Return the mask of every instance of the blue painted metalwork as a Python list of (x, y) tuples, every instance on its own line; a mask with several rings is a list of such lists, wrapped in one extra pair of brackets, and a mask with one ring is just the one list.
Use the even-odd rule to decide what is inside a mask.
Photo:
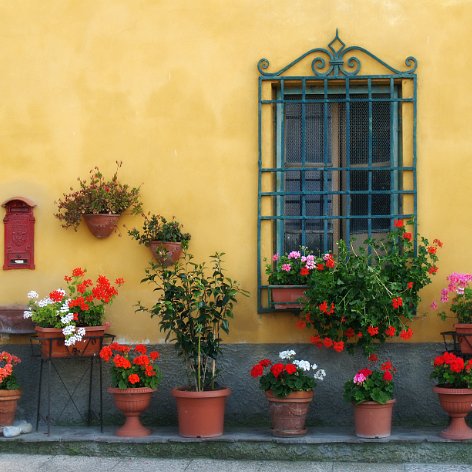
[[(414, 57), (407, 57), (405, 70), (396, 69), (362, 47), (356, 46), (347, 47), (337, 33), (326, 48), (311, 49), (278, 71), (269, 73), (270, 62), (264, 58), (256, 64), (259, 72), (258, 101), (258, 264), (258, 312), (272, 312), (271, 289), (263, 280), (262, 243), (269, 244), (274, 251), (281, 251), (294, 245), (315, 246), (321, 253), (334, 249), (334, 244), (341, 236), (349, 245), (351, 234), (361, 233), (369, 237), (392, 226), (394, 219), (416, 216), (417, 210), (416, 140), (417, 98), (416, 71), (418, 64)], [(412, 129), (411, 165), (403, 165), (402, 132), (411, 123)], [(385, 68), (386, 74), (360, 74), (363, 63), (355, 54), (368, 56), (370, 63)], [(311, 60), (310, 68), (312, 75), (287, 75), (292, 68), (303, 65), (304, 60)], [(413, 120), (401, 120), (404, 106), (412, 107)], [(412, 82), (413, 94), (404, 97), (402, 91), (406, 81)], [(413, 212), (405, 212), (404, 198), (413, 198)], [(411, 174), (412, 187), (404, 188), (404, 176)], [(270, 126), (263, 118), (263, 113), (269, 113)], [(268, 146), (266, 132), (274, 143)]]

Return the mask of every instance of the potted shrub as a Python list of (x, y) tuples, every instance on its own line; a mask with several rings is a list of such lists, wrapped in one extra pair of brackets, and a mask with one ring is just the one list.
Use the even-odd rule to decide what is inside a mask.
[(259, 386), (265, 393), (268, 400), (272, 425), (272, 432), (274, 436), (288, 437), (305, 435), (306, 431), (305, 422), (309, 407), (314, 395), (313, 391), (316, 385), (316, 380), (323, 380), (326, 374), (324, 370), (306, 360), (299, 360), (295, 359), (296, 353), (293, 349), (279, 352), (280, 361), (274, 363), (268, 359), (263, 359), (253, 366), (250, 373), (253, 378), (259, 378)]
[(431, 378), (437, 380), (437, 386), (433, 387), (433, 391), (438, 394), (441, 407), (448, 413), (450, 420), (448, 427), (439, 434), (446, 439), (460, 440), (472, 439), (472, 430), (466, 423), (465, 418), (472, 409), (472, 360), (465, 361), (462, 357), (457, 356), (449, 352), (445, 352), (435, 358), (433, 364), (433, 370), (431, 374)]
[(15, 366), (21, 362), (20, 358), (3, 350), (0, 354), (0, 427), (5, 426), (12, 425), (15, 418), (17, 403), (21, 396), (21, 392), (15, 373)]
[(149, 310), (140, 304), (137, 311), (149, 311), (152, 317), (158, 316), (160, 330), (166, 333), (166, 340), (174, 341), (177, 352), (187, 368), (189, 384), (171, 391), (177, 402), (180, 435), (187, 437), (212, 437), (221, 435), (223, 431), (225, 400), (230, 393), (230, 388), (221, 387), (217, 382), (218, 369), (216, 363), (221, 351), (221, 333), (229, 334), (229, 323), (233, 315), (233, 308), (239, 294), (247, 294), (237, 282), (224, 275), (222, 264), (222, 254), (217, 253), (211, 257), (212, 267), (208, 269), (204, 263), (194, 263), (192, 255), (186, 253), (183, 261), (168, 269), (156, 264), (151, 264), (143, 281), (152, 283), (159, 298)]
[(58, 211), (54, 214), (61, 222), (64, 228), (72, 227), (76, 231), (83, 217), (90, 231), (98, 238), (106, 238), (116, 229), (118, 220), (121, 214), (128, 210), (133, 214), (139, 214), (142, 210), (142, 205), (140, 200), (139, 187), (131, 187), (118, 181), (117, 173), (123, 163), (117, 161), (117, 169), (111, 179), (106, 179), (97, 166), (90, 171), (89, 181), (78, 178), (79, 184), (79, 190), (75, 190), (71, 187), (71, 193), (63, 193), (63, 198), (57, 201)]
[(319, 262), (311, 252), (306, 247), (300, 247), (299, 251), (292, 251), (283, 255), (276, 253), (272, 256), (272, 262), (266, 264), (266, 273), (268, 277), (270, 298), (275, 310), (299, 310), (302, 306), (304, 293), (307, 288), (307, 281), (311, 273)]
[(92, 356), (98, 353), (101, 347), (103, 336), (108, 325), (104, 324), (105, 307), (110, 304), (118, 294), (118, 289), (125, 281), (121, 278), (116, 279), (114, 284), (110, 282), (108, 278), (102, 275), (98, 276), (95, 282), (86, 277), (87, 269), (75, 268), (70, 275), (66, 275), (64, 279), (67, 284), (67, 290), (59, 288), (50, 292), (48, 296), (41, 299), (36, 291), (28, 291), (28, 308), (24, 313), (24, 317), (32, 320), (41, 343), (41, 353), (44, 358), (55, 357), (66, 357), (70, 355)]
[(393, 394), (394, 387), (393, 378), (396, 370), (390, 361), (386, 361), (379, 366), (381, 367), (376, 369), (372, 364), (370, 368), (363, 368), (356, 373), (353, 378), (347, 381), (344, 386), (344, 399), (354, 405), (354, 418), (356, 435), (363, 438), (382, 438), (390, 436), (391, 432), (392, 412), (394, 403)]
[(368, 239), (358, 248), (352, 245), (349, 249), (342, 239), (338, 244), (338, 254), (334, 257), (328, 253), (323, 257), (324, 263), (318, 264), (308, 278), (308, 288), (305, 293), (306, 301), (299, 326), (313, 328), (316, 332), (310, 341), (319, 347), (331, 348), (339, 352), (347, 348), (351, 352), (356, 344), (367, 354), (374, 352), (380, 344), (397, 335), (404, 339), (409, 339), (413, 334), (407, 323), (414, 318), (420, 298), (419, 293), (421, 289), (431, 282), (431, 278), (437, 271), (437, 250), (443, 244), (437, 239), (431, 244), (423, 237), (418, 236), (415, 245), (412, 233), (408, 232), (402, 220), (396, 220), (392, 231), (383, 239)]
[(114, 342), (100, 350), (100, 358), (111, 365), (111, 372), (112, 386), (108, 388), (108, 392), (113, 396), (116, 407), (125, 415), (125, 423), (116, 431), (115, 435), (127, 437), (140, 437), (149, 435), (152, 431), (141, 424), (140, 416), (149, 406), (153, 394), (156, 390), (160, 380), (160, 372), (156, 364), (160, 356), (157, 351), (147, 352), (147, 346), (140, 344), (133, 347)]
[(183, 226), (174, 218), (170, 221), (161, 215), (153, 214), (147, 215), (143, 215), (144, 221), (141, 229), (134, 228), (128, 231), (128, 234), (139, 243), (149, 247), (154, 257), (160, 265), (167, 266), (173, 264), (182, 256), (182, 250), (186, 250), (191, 237), (190, 233), (182, 233)]
[[(457, 322), (454, 326), (460, 350), (464, 354), (472, 354), (472, 289), (471, 285), (472, 279), (472, 274), (466, 273), (460, 273), (454, 272), (447, 276), (448, 285), (441, 290), (441, 303), (446, 304), (450, 301), (450, 311), (455, 315)], [(439, 314), (444, 321), (447, 317), (446, 312), (443, 309)], [(435, 309), (439, 306), (437, 303), (433, 301), (432, 308)], [(452, 293), (452, 299), (450, 298)]]

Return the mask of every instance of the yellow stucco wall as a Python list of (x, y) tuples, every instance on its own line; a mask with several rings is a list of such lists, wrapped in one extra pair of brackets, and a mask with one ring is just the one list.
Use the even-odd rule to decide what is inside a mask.
[[(467, 0), (238, 0), (231, 2), (220, 0), (79, 0), (25, 0), (0, 3), (0, 161), (0, 201), (20, 194), (36, 202), (36, 270), (0, 271), (0, 304), (25, 303), (28, 289), (44, 293), (61, 284), (63, 275), (76, 266), (86, 266), (91, 274), (122, 276), (128, 281), (107, 315), (117, 336), (128, 341), (161, 340), (156, 321), (143, 314), (134, 314), (136, 300), (152, 303), (151, 288), (139, 284), (149, 253), (125, 234), (98, 241), (82, 225), (77, 233), (63, 229), (53, 216), (56, 200), (97, 164), (107, 175), (113, 173), (115, 160), (122, 160), (121, 180), (132, 185), (141, 185), (145, 208), (168, 216), (175, 215), (192, 235), (191, 250), (199, 260), (216, 251), (225, 251), (228, 274), (240, 281), (252, 296), (239, 302), (229, 342), (285, 342), (306, 341), (308, 332), (297, 332), (289, 315), (257, 315), (256, 304), (257, 130), (257, 60), (267, 56), (274, 71), (313, 47), (325, 47), (339, 27), (341, 38), (349, 45), (362, 45), (395, 67), (402, 68), (404, 59), (411, 54), (419, 60), (418, 120), (419, 232), (445, 241), (435, 285), (423, 291), (423, 313), (449, 272), (472, 270), (470, 201), (472, 97), (469, 82), (472, 71), (470, 49), (472, 14), (472, 2)], [(431, 315), (414, 323), (415, 341), (439, 340), (439, 331), (449, 326)], [(127, 215), (122, 222), (131, 227), (137, 220)]]

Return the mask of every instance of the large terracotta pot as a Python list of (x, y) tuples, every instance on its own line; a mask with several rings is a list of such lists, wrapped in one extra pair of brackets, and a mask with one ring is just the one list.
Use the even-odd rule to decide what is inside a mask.
[(207, 438), (221, 436), (224, 431), (224, 419), (226, 399), (231, 393), (230, 388), (224, 388), (216, 390), (196, 392), (187, 390), (180, 388), (173, 388), (172, 395), (176, 398), (179, 429), (179, 434), (184, 437), (198, 437)]
[(454, 325), (454, 326), (456, 332), (460, 350), (462, 354), (472, 354), (472, 324), (468, 323), (459, 323)]
[(394, 404), (396, 400), (392, 399), (383, 404), (371, 401), (369, 401), (354, 405), (354, 412), (355, 432), (358, 437), (365, 438), (384, 438), (390, 436), (391, 434), (392, 413)]
[(41, 345), (41, 356), (44, 358), (57, 358), (75, 356), (90, 357), (98, 354), (102, 346), (102, 342), (106, 327), (105, 325), (97, 326), (85, 327), (86, 333), (82, 341), (77, 342), (71, 346), (67, 346), (63, 343), (65, 338), (60, 328), (44, 328), (36, 326), (34, 327)]
[(125, 423), (114, 433), (118, 436), (127, 437), (142, 437), (150, 434), (151, 430), (143, 426), (140, 420), (140, 416), (149, 406), (151, 401), (152, 395), (156, 390), (148, 387), (122, 389), (109, 387), (108, 392), (113, 396), (116, 407), (125, 415)]
[(149, 247), (154, 257), (159, 264), (165, 267), (169, 266), (176, 263), (182, 255), (182, 242), (153, 241), (149, 243)]
[(302, 308), (302, 304), (300, 303), (299, 299), (303, 297), (306, 289), (307, 291), (307, 286), (275, 286), (271, 288), (271, 295), (275, 310), (298, 310)]
[(5, 426), (12, 425), (15, 418), (16, 411), (17, 407), (17, 403), (21, 396), (22, 391), (18, 389), (16, 390), (0, 390), (0, 426)]
[(269, 402), (269, 409), (272, 426), (272, 435), (282, 437), (300, 436), (306, 434), (307, 430), (305, 424), (308, 411), (314, 395), (313, 391), (306, 391), (294, 392), (285, 397), (281, 398), (276, 396), (270, 391), (264, 392)]
[(117, 214), (83, 214), (84, 220), (91, 233), (96, 237), (100, 239), (106, 238), (111, 235), (116, 228), (118, 220), (121, 215)]
[(472, 430), (466, 423), (465, 418), (472, 409), (472, 389), (459, 389), (439, 387), (433, 387), (433, 391), (438, 394), (440, 405), (450, 417), (450, 422), (447, 428), (440, 433), (441, 436), (447, 439), (460, 440), (472, 439)]

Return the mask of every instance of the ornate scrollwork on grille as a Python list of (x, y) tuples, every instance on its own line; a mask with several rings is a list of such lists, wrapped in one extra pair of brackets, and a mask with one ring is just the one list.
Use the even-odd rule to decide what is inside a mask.
[(361, 60), (353, 54), (360, 52), (368, 56), (394, 74), (401, 75), (414, 75), (418, 65), (417, 61), (414, 57), (410, 56), (406, 58), (405, 63), (407, 69), (402, 71), (394, 68), (364, 48), (359, 46), (351, 46), (346, 48), (345, 44), (340, 38), (337, 29), (336, 34), (333, 40), (329, 43), (327, 48), (315, 48), (308, 51), (283, 68), (276, 72), (266, 72), (270, 65), (269, 59), (263, 58), (259, 60), (257, 67), (261, 75), (265, 77), (276, 77), (280, 76), (300, 62), (308, 56), (315, 55), (311, 63), (311, 70), (316, 77), (323, 78), (330, 77), (334, 78), (351, 77), (357, 76), (361, 69)]

